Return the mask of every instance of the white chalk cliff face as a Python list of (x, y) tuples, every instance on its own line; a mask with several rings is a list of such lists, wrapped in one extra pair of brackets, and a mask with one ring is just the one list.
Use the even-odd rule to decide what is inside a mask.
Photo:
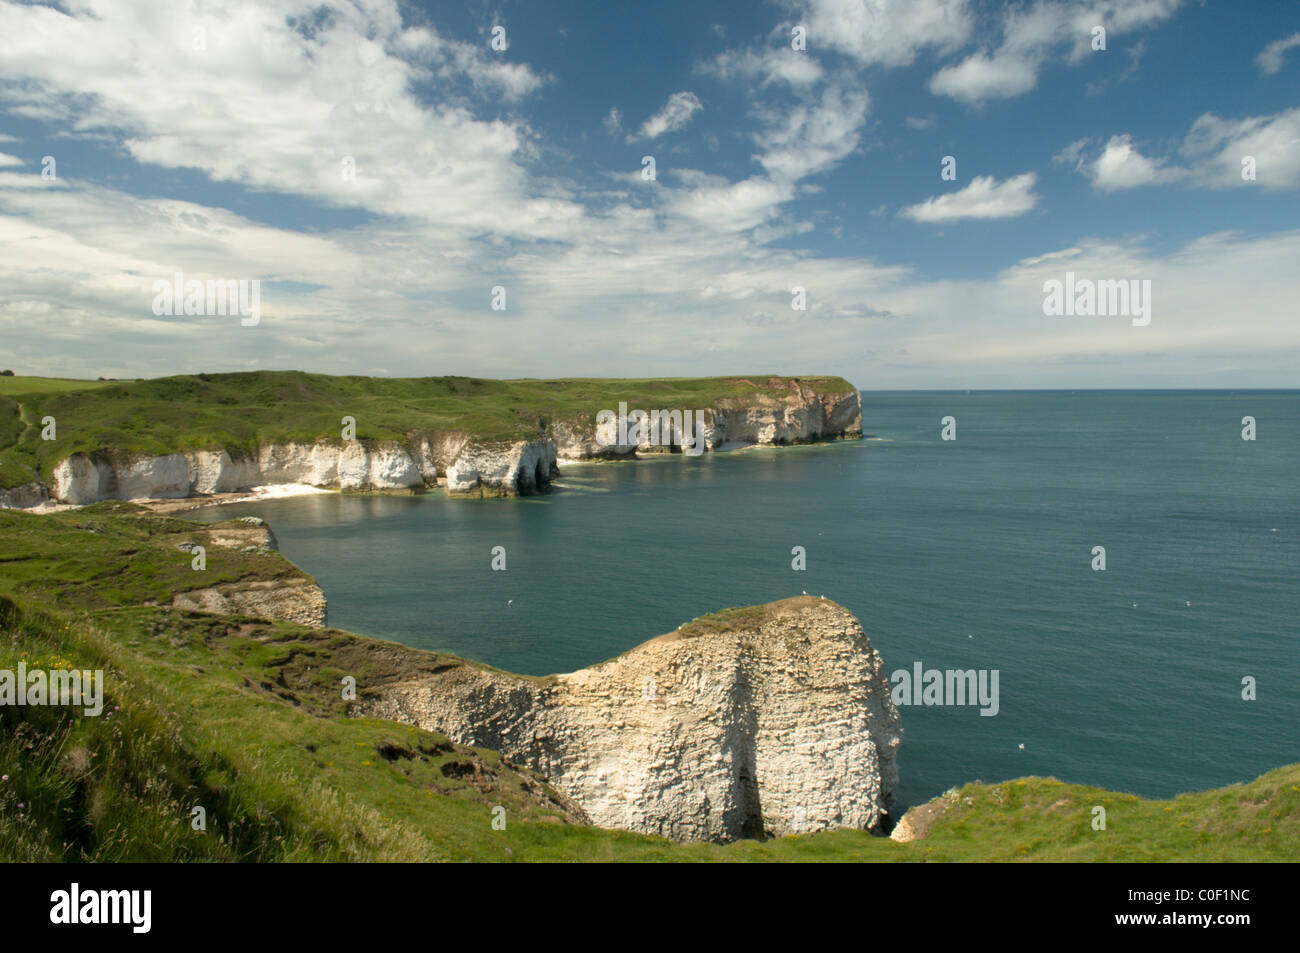
[[(858, 391), (835, 394), (822, 393), (804, 382), (791, 379), (788, 393), (778, 398), (763, 395), (741, 398), (723, 398), (712, 408), (636, 408), (649, 412), (657, 410), (689, 411), (693, 422), (695, 409), (702, 410), (704, 422), (700, 449), (706, 452), (751, 445), (774, 446), (861, 437), (861, 399)], [(589, 420), (558, 422), (552, 427), (559, 460), (617, 459), (639, 454), (681, 451), (679, 446), (665, 446), (653, 437), (648, 423), (636, 444), (620, 443), (617, 420), (598, 424), (594, 418)]]
[[(262, 444), (255, 453), (225, 449), (210, 449), (151, 455), (108, 449), (92, 454), (76, 453), (54, 465), (49, 488), (40, 483), (0, 490), (0, 507), (29, 507), (48, 501), (84, 505), (106, 499), (172, 499), (243, 490), (256, 486), (293, 483), (346, 490), (418, 490), (444, 482), (449, 494), (465, 496), (514, 496), (544, 492), (559, 473), (558, 460), (627, 459), (640, 454), (676, 452), (682, 448), (656, 445), (647, 432), (636, 445), (618, 445), (617, 423), (606, 423), (598, 430), (595, 416), (556, 421), (533, 439), (482, 442), (459, 430), (413, 435), (405, 441), (330, 441)], [(702, 452), (749, 445), (784, 445), (861, 436), (861, 400), (857, 391), (829, 395), (793, 378), (785, 395), (725, 398), (703, 411)], [(693, 413), (697, 408), (675, 408)]]
[(258, 449), (257, 456), (224, 450), (205, 450), (156, 456), (108, 451), (93, 456), (77, 453), (54, 466), (51, 495), (61, 503), (84, 504), (106, 499), (170, 499), (242, 490), (259, 485), (294, 483), (343, 489), (418, 489), (436, 481), (436, 470), (426, 441), (407, 446), (389, 441), (368, 444), (357, 441), (332, 443), (324, 442), (313, 444), (267, 444)]
[(897, 778), (895, 755), (901, 732), (882, 663), (856, 619), (838, 604), (801, 596), (746, 611), (737, 620), (720, 624), (707, 618), (650, 641), (613, 660), (551, 679), (533, 679), (466, 664), (445, 665), (377, 686), (364, 686), (356, 714), (395, 720), (442, 732), (459, 743), (498, 749), (508, 760), (533, 768), (580, 805), (595, 825), (661, 835), (678, 841), (720, 841), (842, 828), (873, 829), (887, 810)]

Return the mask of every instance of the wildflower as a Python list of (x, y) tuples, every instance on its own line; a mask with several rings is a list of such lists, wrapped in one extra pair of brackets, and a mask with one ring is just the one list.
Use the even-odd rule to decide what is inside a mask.
[(7, 782), (9, 778), (10, 777), (6, 774), (2, 776), (0, 776), (0, 782)]

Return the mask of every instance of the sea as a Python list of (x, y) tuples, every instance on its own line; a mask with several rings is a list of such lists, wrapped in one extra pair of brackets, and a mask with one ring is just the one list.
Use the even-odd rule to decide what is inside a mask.
[[(981, 715), (979, 704), (902, 705), (899, 806), (919, 803), (957, 784), (1039, 775), (1157, 798), (1249, 780), (1300, 755), (1300, 391), (863, 391), (863, 441), (564, 466), (551, 494), (511, 500), (450, 500), (441, 492), (404, 496), (322, 494), (204, 508), (188, 514), (207, 521), (255, 514), (269, 521), (284, 553), (324, 587), (331, 626), (534, 675), (571, 671), (612, 657), (702, 614), (807, 593), (841, 603), (859, 619), (890, 674), (932, 669), (998, 673), (997, 714)], [(1250, 417), (1255, 439), (1242, 439)]]

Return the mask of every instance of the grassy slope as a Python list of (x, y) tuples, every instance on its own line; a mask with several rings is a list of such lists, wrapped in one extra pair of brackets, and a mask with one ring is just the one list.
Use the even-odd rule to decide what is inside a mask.
[[(193, 573), (176, 543), (207, 528), (108, 502), (84, 510), (47, 516), (0, 511), (0, 595), (14, 599), (19, 617), (0, 603), (0, 670), (18, 664), (106, 669), (108, 718), (75, 717), (57, 708), (0, 708), (0, 835), (0, 860), (40, 859), (477, 860), (867, 860), (1293, 860), (1300, 855), (1300, 764), (1282, 768), (1250, 783), (1156, 802), (1039, 777), (964, 787), (947, 795), (950, 805), (923, 839), (906, 845), (853, 830), (730, 845), (675, 845), (657, 838), (567, 824), (542, 783), (489, 752), (452, 745), (439, 735), (379, 720), (346, 718), (337, 688), (342, 672), (356, 674), (361, 691), (384, 664), (454, 664), (460, 661), (331, 630), (185, 613), (143, 604), (179, 587), (211, 584), (217, 576), (266, 578), (298, 572), (278, 555), (208, 551), (208, 574)], [(728, 629), (763, 611), (760, 607), (704, 617), (696, 625)], [(188, 812), (197, 803), (209, 809), (208, 831), (191, 831)], [(1091, 830), (1091, 808), (1106, 806), (1108, 831)], [(491, 809), (498, 804), (507, 809), (507, 830), (492, 830)]]
[[(24, 377), (0, 378), (0, 486), (16, 486), (74, 452), (113, 448), (157, 453), (214, 447), (253, 449), (263, 440), (308, 441), (339, 437), (343, 415), (355, 417), (360, 439), (399, 439), (414, 431), (463, 430), (486, 440), (534, 435), (541, 420), (594, 417), (602, 409), (616, 410), (620, 401), (645, 409), (710, 407), (720, 398), (785, 393), (784, 379), (731, 377), (642, 380), (591, 379), (502, 381), (452, 377), (430, 378), (337, 377), (288, 371), (261, 371), (236, 374), (205, 374), (120, 382), (84, 382)], [(39, 425), (24, 429), (14, 423), (15, 405), (20, 405), (29, 424), (51, 415), (57, 420), (57, 441), (41, 441)], [(810, 377), (800, 379), (834, 394), (854, 390), (841, 378)]]

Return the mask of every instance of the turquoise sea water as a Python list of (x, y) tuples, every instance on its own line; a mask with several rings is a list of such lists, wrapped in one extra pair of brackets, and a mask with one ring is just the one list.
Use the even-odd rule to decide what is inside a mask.
[[(1293, 392), (864, 392), (864, 429), (878, 440), (565, 468), (556, 492), (540, 498), (491, 501), (448, 500), (439, 493), (413, 497), (317, 496), (201, 509), (200, 519), (257, 514), (271, 522), (286, 556), (316, 576), (328, 598), (330, 624), (360, 633), (461, 655), (530, 675), (568, 671), (605, 659), (706, 612), (809, 592), (836, 600), (858, 616), (889, 671), (913, 667), (1000, 670), (1000, 712), (983, 718), (975, 707), (903, 707), (902, 804), (916, 803), (958, 783), (1039, 774), (1157, 797), (1245, 780), (1300, 756), (1300, 394)], [(957, 418), (957, 441), (940, 441), (940, 417)], [(807, 548), (807, 572), (791, 570), (791, 547)], [(1240, 439), (1245, 414), (1258, 420), (1258, 440)], [(1258, 679), (1257, 701), (1241, 699), (1242, 677)], [(507, 571), (489, 568), (494, 546), (507, 549)], [(1092, 571), (1092, 547), (1106, 547), (1107, 571)]]

